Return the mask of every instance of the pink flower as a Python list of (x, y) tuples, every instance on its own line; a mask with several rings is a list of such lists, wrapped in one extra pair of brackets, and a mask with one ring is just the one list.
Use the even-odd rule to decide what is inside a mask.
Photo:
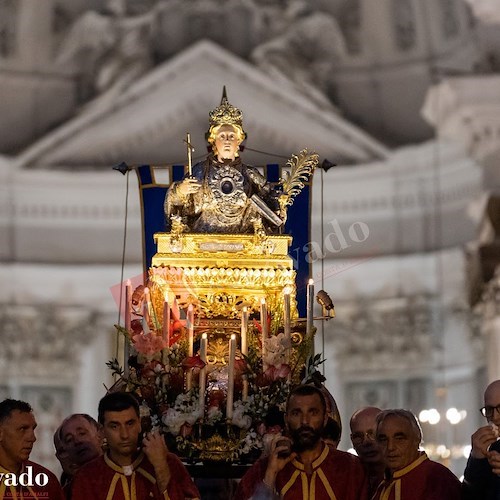
[(167, 347), (166, 341), (164, 341), (162, 337), (152, 334), (145, 335), (143, 334), (139, 334), (133, 336), (134, 347), (138, 352), (147, 356), (151, 356), (158, 352)]
[(289, 364), (282, 364), (277, 367), (273, 366), (269, 366), (264, 373), (264, 377), (266, 381), (272, 382), (281, 379), (287, 378), (291, 371)]

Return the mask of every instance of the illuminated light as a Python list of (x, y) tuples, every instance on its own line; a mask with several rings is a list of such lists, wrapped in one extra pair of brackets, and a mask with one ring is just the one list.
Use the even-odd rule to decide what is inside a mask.
[(441, 444), (437, 446), (436, 451), (436, 452), (439, 456), (444, 457), (444, 455), (450, 450), (447, 450), (446, 446), (442, 444)]
[(462, 410), (459, 412), (462, 420), (464, 420), (467, 416), (467, 412), (466, 410)]
[(419, 413), (419, 417), (418, 417), (421, 422), (425, 423), (429, 421), (429, 410), (423, 410)]
[(460, 413), (456, 408), (452, 407), (447, 410), (446, 415), (447, 420), (453, 425), (455, 425), (459, 423), (462, 419), (462, 417)]
[(465, 445), (463, 449), (463, 455), (465, 458), (469, 458), (470, 452), (471, 454), (472, 446), (470, 445)]
[(436, 409), (433, 408), (428, 410), (429, 411), (428, 416), (428, 420), (429, 424), (434, 425), (435, 425), (440, 422), (441, 417), (439, 413)]

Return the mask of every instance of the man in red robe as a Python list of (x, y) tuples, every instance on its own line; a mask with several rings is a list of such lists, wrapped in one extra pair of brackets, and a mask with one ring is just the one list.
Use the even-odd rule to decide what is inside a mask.
[(67, 500), (70, 500), (71, 496), (72, 481), (77, 471), (84, 465), (102, 454), (102, 437), (101, 426), (91, 415), (76, 413), (65, 418), (54, 434), (54, 445), (56, 452), (56, 456), (59, 461), (63, 471), (61, 478), (61, 484)]
[(0, 403), (0, 499), (8, 499), (21, 498), (33, 500), (64, 500), (63, 491), (55, 475), (47, 469), (36, 463), (28, 460), (34, 444), (36, 440), (35, 431), (37, 424), (30, 405), (26, 402), (10, 399), (6, 399)]
[(377, 417), (377, 440), (381, 447), (386, 463), (386, 478), (379, 486), (372, 500), (461, 500), (461, 483), (449, 469), (438, 463), (430, 460), (424, 452), (419, 450), (422, 439), (422, 431), (416, 418), (410, 411), (401, 409), (383, 410)]
[(367, 480), (360, 461), (357, 457), (348, 453), (333, 449), (323, 443), (321, 437), (327, 421), (326, 403), (322, 392), (314, 386), (302, 385), (293, 390), (288, 399), (285, 420), (289, 438), (278, 436), (272, 442), (269, 456), (258, 460), (244, 476), (240, 482), (234, 498), (241, 500), (256, 498), (261, 500), (279, 497), (285, 500), (329, 500), (333, 498), (345, 500), (367, 500)]
[(112, 393), (103, 397), (99, 404), (98, 419), (103, 427), (103, 432), (109, 450), (103, 455), (85, 465), (77, 472), (73, 482), (72, 500), (140, 500), (144, 499), (167, 500), (178, 500), (199, 499), (200, 495), (183, 464), (176, 456), (168, 451), (163, 437), (157, 433), (150, 433), (140, 442), (141, 429), (139, 407), (137, 400), (129, 393)]
[(350, 435), (353, 446), (364, 467), (368, 478), (369, 490), (369, 498), (372, 497), (380, 483), (384, 479), (385, 464), (383, 455), (379, 445), (376, 440), (376, 417), (382, 410), (376, 407), (364, 407), (359, 409), (351, 416), (350, 423), (351, 434)]

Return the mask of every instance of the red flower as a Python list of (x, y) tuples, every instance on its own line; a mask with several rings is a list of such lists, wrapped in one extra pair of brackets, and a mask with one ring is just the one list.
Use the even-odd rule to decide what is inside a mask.
[(182, 365), (183, 369), (199, 368), (203, 368), (207, 364), (203, 361), (202, 361), (199, 355), (195, 355), (195, 356), (188, 357), (186, 358), (182, 361)]
[(170, 331), (169, 344), (171, 346), (178, 342), (182, 336), (184, 329), (184, 327), (181, 321), (177, 320), (176, 320), (171, 323), (170, 327)]
[(142, 333), (143, 329), (142, 323), (142, 319), (135, 319), (131, 321), (131, 329), (134, 334), (138, 334)]
[(234, 369), (235, 371), (235, 375), (236, 377), (240, 377), (243, 375), (250, 373), (250, 369), (247, 363), (244, 359), (235, 359)]
[[(260, 332), (258, 333), (262, 333), (262, 326), (260, 322), (258, 322), (254, 317), (253, 321), (254, 327)], [(267, 319), (267, 331), (270, 332), (271, 322), (271, 317), (269, 313), (268, 312)], [(259, 337), (259, 341), (261, 342), (261, 337)]]

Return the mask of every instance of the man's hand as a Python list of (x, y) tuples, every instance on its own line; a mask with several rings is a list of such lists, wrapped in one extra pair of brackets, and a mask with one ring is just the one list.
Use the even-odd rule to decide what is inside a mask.
[[(292, 441), (278, 434), (272, 439), (268, 464), (263, 481), (265, 485), (271, 489), (275, 489), (275, 482), (277, 474), (290, 462), (297, 456), (297, 452), (292, 452), (283, 458), (280, 454), (289, 452), (292, 444)], [(289, 441), (289, 445), (282, 442), (285, 440)]]
[(471, 439), (472, 449), (471, 454), (473, 458), (479, 459), (488, 457), (488, 449), (491, 444), (496, 441), (496, 436), (494, 431), (490, 425), (479, 428), (473, 435)]
[(156, 431), (145, 434), (143, 441), (143, 451), (155, 469), (155, 474), (158, 487), (160, 492), (163, 493), (167, 488), (170, 478), (170, 472), (167, 460), (168, 450), (163, 436)]
[(198, 192), (201, 187), (201, 183), (195, 178), (190, 177), (186, 177), (177, 187), (177, 193), (182, 196), (187, 196), (194, 193)]
[(495, 474), (500, 476), (500, 453), (496, 451), (489, 451), (487, 454), (488, 461), (490, 465), (492, 468), (492, 472)]

